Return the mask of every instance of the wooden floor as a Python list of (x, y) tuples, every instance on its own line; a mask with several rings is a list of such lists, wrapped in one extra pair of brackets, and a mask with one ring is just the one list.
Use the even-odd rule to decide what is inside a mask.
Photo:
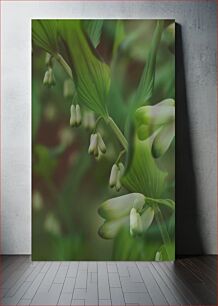
[(157, 263), (153, 262), (63, 262), (32, 262), (29, 256), (3, 256), (1, 262), (1, 292), (2, 298), (0, 305), (217, 305), (216, 297), (217, 281), (216, 270), (217, 258), (213, 256), (183, 258), (178, 260), (174, 263), (170, 262)]

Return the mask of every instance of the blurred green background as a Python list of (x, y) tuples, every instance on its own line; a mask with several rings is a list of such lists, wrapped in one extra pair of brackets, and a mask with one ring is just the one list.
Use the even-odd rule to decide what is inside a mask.
[[(56, 80), (56, 85), (49, 89), (44, 87), (42, 83), (46, 69), (45, 64), (45, 52), (34, 46), (32, 56), (32, 260), (152, 260), (162, 243), (158, 229), (154, 224), (144, 237), (132, 238), (124, 228), (114, 240), (104, 240), (98, 234), (98, 228), (102, 224), (102, 220), (97, 211), (100, 204), (108, 198), (127, 193), (123, 188), (119, 193), (109, 189), (108, 184), (111, 167), (120, 151), (120, 145), (115, 138), (111, 136), (111, 130), (102, 123), (101, 132), (107, 147), (107, 152), (99, 162), (87, 154), (89, 144), (90, 132), (85, 129), (83, 125), (75, 129), (69, 126), (71, 99), (64, 98), (63, 93), (64, 82), (67, 77), (61, 66), (57, 63), (54, 64), (54, 72)], [(122, 25), (126, 34), (120, 33), (122, 42), (119, 46), (119, 50), (113, 74), (109, 103), (109, 110), (118, 126), (123, 129), (127, 110), (133, 94), (138, 85), (142, 71), (145, 65), (156, 22), (155, 20), (123, 20)], [(152, 103), (154, 104), (166, 98), (175, 98), (175, 92), (174, 37), (172, 21), (166, 21), (167, 25), (172, 25), (163, 34), (157, 56), (156, 72), (154, 93)], [(112, 62), (113, 52), (115, 47), (114, 40), (117, 21), (113, 20), (104, 20), (100, 43), (97, 48), (100, 55), (109, 66)], [(174, 145), (164, 157), (164, 166), (168, 171), (169, 188), (168, 195), (174, 199)], [(172, 237), (174, 234), (174, 216), (169, 217), (165, 211), (168, 229)]]

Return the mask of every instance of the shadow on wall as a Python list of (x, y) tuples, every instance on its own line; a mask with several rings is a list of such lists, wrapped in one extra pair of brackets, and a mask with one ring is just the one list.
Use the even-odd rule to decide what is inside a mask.
[(183, 46), (182, 41), (182, 29), (180, 25), (176, 23), (176, 100), (177, 104), (176, 109), (176, 254), (177, 256), (181, 255), (204, 254), (204, 246), (201, 235), (198, 207), (198, 204), (196, 178), (194, 168), (192, 146), (192, 141), (190, 133), (190, 123), (188, 109), (188, 103), (186, 89)]

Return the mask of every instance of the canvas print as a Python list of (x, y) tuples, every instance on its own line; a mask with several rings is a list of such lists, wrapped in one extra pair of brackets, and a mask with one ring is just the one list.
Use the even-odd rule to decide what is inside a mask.
[(175, 256), (175, 63), (175, 20), (70, 20), (69, 19), (32, 20), (32, 260), (94, 260), (161, 261), (174, 260)]

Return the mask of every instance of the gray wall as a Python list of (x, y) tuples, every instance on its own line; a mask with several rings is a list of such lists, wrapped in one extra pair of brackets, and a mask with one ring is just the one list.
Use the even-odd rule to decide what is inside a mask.
[[(2, 193), (1, 216), (2, 244), (1, 251), (5, 254), (31, 254), (31, 26), (30, 18), (148, 18), (166, 18), (171, 19), (175, 18), (177, 23), (181, 25), (178, 46), (181, 58), (177, 62), (177, 68), (181, 73), (181, 85), (178, 89), (180, 105), (177, 110), (182, 112), (178, 114), (177, 134), (177, 154), (179, 161), (177, 165), (177, 200), (178, 204), (177, 219), (178, 253), (195, 253), (201, 250), (195, 242), (195, 236), (200, 234), (204, 244), (204, 253), (217, 253), (216, 238), (216, 219), (217, 215), (216, 206), (216, 74), (216, 6), (215, 1), (137, 1), (128, 2), (84, 1), (78, 2), (62, 1), (56, 2), (28, 1), (3, 1), (2, 6), (2, 72), (2, 107), (1, 111), (2, 123)], [(201, 230), (197, 230), (197, 221)], [(176, 79), (178, 87), (180, 79)]]

